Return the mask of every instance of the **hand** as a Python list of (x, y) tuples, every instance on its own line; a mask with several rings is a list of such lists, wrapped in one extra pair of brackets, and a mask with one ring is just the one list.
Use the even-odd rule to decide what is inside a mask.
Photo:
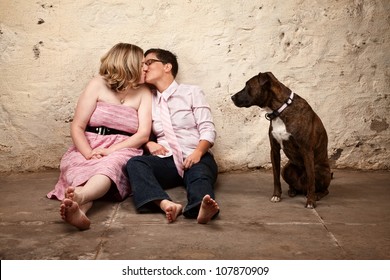
[(163, 146), (155, 142), (151, 142), (153, 141), (149, 142), (148, 142), (146, 146), (149, 151), (152, 155), (166, 155), (169, 151)]
[(110, 154), (111, 152), (109, 148), (96, 148), (91, 151), (91, 159), (99, 159)]
[(102, 155), (98, 154), (94, 155), (92, 155), (90, 159), (99, 159), (103, 157)]
[(85, 156), (86, 159), (88, 160), (95, 159), (99, 159), (103, 157), (99, 154), (95, 154), (94, 155), (93, 150), (91, 150), (90, 153)]
[(184, 169), (186, 170), (190, 168), (195, 164), (199, 162), (202, 156), (202, 152), (195, 150), (194, 152), (185, 159), (183, 165), (184, 163)]

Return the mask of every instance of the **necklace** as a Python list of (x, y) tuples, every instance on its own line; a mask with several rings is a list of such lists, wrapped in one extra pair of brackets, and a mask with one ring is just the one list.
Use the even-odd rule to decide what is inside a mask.
[(125, 92), (127, 93), (123, 96), (124, 97), (120, 99), (120, 103), (123, 104), (125, 102), (128, 92)]

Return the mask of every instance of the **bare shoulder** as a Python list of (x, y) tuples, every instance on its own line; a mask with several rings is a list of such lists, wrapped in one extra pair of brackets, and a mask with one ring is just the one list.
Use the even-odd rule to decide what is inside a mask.
[(102, 89), (107, 88), (106, 82), (102, 76), (98, 75), (96, 75), (89, 81), (85, 89), (85, 91), (89, 92), (92, 91), (94, 92), (99, 91)]
[(107, 83), (105, 79), (100, 75), (98, 75), (94, 76), (91, 80), (90, 79), (89, 86), (96, 87), (107, 86)]
[(141, 85), (137, 90), (138, 92), (142, 94), (146, 94), (150, 95), (151, 94), (151, 90), (148, 86), (144, 85)]
[(149, 87), (145, 85), (142, 85), (136, 89), (136, 94), (140, 99), (141, 100), (148, 101), (146, 100), (151, 100), (152, 96), (152, 93)]

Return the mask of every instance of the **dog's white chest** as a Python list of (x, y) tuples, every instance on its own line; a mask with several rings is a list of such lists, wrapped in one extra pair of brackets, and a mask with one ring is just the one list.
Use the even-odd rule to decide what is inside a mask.
[(291, 135), (287, 130), (285, 125), (283, 121), (279, 118), (275, 118), (277, 119), (272, 120), (272, 135), (277, 141), (281, 146), (283, 150), (283, 141), (284, 141), (288, 140)]

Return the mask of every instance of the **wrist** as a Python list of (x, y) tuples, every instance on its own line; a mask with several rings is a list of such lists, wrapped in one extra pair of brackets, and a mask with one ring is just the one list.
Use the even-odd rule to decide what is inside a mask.
[(201, 149), (195, 149), (193, 153), (197, 154), (201, 156), (202, 156), (208, 151), (205, 151)]
[(145, 145), (146, 148), (150, 150), (150, 147), (156, 142), (152, 141), (148, 141)]

